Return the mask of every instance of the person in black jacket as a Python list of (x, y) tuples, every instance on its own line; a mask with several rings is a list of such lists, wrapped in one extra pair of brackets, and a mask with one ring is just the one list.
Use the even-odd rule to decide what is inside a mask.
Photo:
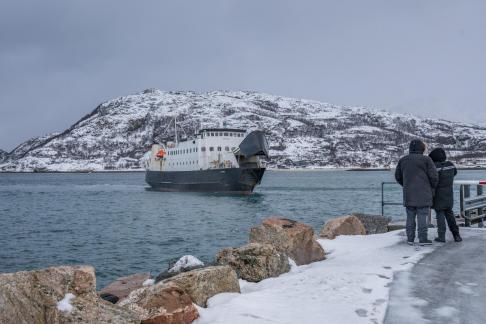
[(441, 242), (445, 242), (446, 220), (450, 231), (451, 231), (456, 242), (462, 241), (452, 208), (454, 203), (453, 194), (453, 185), (454, 177), (457, 173), (457, 170), (452, 162), (447, 161), (446, 152), (441, 148), (437, 148), (430, 152), (429, 156), (434, 162), (438, 172), (439, 177), (439, 181), (435, 191), (433, 205), (436, 215), (438, 232), (438, 236), (434, 241)]
[(418, 224), (418, 231), (419, 243), (422, 245), (428, 245), (432, 243), (427, 237), (427, 219), (430, 213), (430, 208), (433, 204), (433, 193), (438, 181), (438, 174), (435, 166), (431, 158), (423, 154), (426, 148), (425, 143), (417, 139), (411, 141), (409, 147), (409, 154), (400, 159), (396, 168), (395, 177), (396, 181), (403, 187), (403, 203), (406, 208), (407, 218), (406, 225), (407, 241), (409, 245), (414, 245), (416, 226), (416, 217)]

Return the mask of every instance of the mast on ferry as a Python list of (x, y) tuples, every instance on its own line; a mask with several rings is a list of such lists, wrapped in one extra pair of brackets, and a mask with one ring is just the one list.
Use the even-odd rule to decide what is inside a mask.
[(177, 126), (177, 115), (175, 115), (174, 119), (175, 135), (175, 141), (176, 145), (178, 145), (178, 141)]

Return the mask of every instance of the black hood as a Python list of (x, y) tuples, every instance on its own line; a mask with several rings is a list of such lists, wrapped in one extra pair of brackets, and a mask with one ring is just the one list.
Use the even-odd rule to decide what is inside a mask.
[(426, 147), (425, 143), (418, 139), (415, 139), (411, 141), (409, 145), (409, 153), (422, 154), (425, 152)]
[(447, 159), (445, 150), (441, 148), (436, 148), (430, 152), (429, 157), (435, 162), (443, 162)]

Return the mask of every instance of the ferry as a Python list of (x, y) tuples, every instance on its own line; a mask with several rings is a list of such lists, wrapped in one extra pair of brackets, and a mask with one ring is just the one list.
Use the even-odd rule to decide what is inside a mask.
[(268, 156), (268, 144), (263, 132), (259, 130), (249, 132), (245, 130), (228, 128), (210, 128), (202, 129), (191, 138), (180, 141), (177, 140), (177, 126), (175, 141), (170, 141), (165, 144), (154, 144), (151, 149), (149, 162), (146, 172), (146, 181), (154, 190), (165, 191), (229, 192), (233, 193), (248, 194), (252, 193), (256, 185), (260, 184), (266, 168), (264, 164), (265, 160)]

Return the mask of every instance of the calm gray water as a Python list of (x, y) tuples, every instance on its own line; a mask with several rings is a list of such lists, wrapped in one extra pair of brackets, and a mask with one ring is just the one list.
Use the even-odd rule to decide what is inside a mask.
[[(249, 228), (258, 224), (267, 216), (278, 215), (308, 223), (318, 230), (330, 218), (353, 212), (381, 213), (381, 199), (380, 182), (393, 180), (391, 172), (310, 171), (306, 172), (270, 172), (265, 174), (262, 184), (252, 196), (188, 193), (160, 193), (146, 190), (143, 173), (40, 174), (0, 174), (0, 272), (11, 272), (64, 264), (90, 264), (96, 267), (99, 288), (120, 276), (141, 272), (151, 271), (154, 275), (167, 268), (169, 262), (185, 254), (192, 254), (205, 261), (211, 261), (219, 250), (226, 247), (241, 245), (247, 241)], [(462, 171), (457, 178), (462, 179), (486, 178), (484, 171)], [(388, 200), (401, 201), (401, 192), (398, 186), (391, 186), (386, 195)], [(388, 207), (385, 213), (396, 219), (402, 218), (402, 207)]]

